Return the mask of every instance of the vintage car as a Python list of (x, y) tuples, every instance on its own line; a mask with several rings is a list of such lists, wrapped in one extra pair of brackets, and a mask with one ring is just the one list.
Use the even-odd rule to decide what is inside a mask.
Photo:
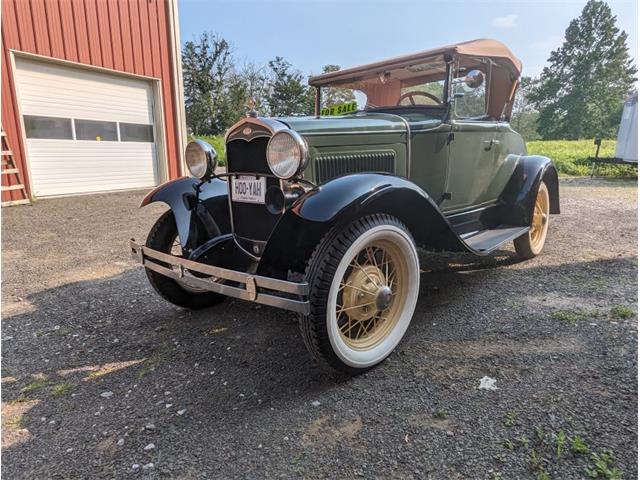
[[(524, 141), (508, 124), (522, 64), (504, 44), (484, 38), (312, 77), (309, 82), (316, 90), (315, 117), (258, 118), (252, 110), (226, 133), (226, 173), (216, 173), (216, 152), (200, 139), (186, 145), (185, 160), (191, 175), (163, 184), (146, 195), (141, 206), (164, 201), (170, 208), (154, 225), (144, 246), (131, 241), (132, 254), (143, 264), (154, 290), (171, 303), (194, 310), (218, 304), (228, 296), (298, 312), (303, 340), (313, 356), (340, 371), (356, 375), (382, 362), (397, 346), (409, 326), (417, 303), (421, 273), (417, 250), (467, 252), (484, 257), (512, 240), (517, 254), (525, 260), (538, 255), (544, 247), (550, 215), (560, 213), (557, 173), (549, 158), (528, 155)], [(329, 108), (322, 96), (353, 91), (359, 107)], [(320, 116), (322, 109), (345, 112), (342, 116)]]

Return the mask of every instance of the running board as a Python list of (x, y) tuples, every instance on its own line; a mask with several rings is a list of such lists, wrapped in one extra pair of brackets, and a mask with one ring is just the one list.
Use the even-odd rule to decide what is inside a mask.
[(463, 238), (463, 240), (469, 248), (478, 254), (485, 255), (490, 253), (505, 243), (519, 237), (529, 231), (529, 227), (516, 227), (505, 225), (501, 225), (494, 229), (476, 232)]

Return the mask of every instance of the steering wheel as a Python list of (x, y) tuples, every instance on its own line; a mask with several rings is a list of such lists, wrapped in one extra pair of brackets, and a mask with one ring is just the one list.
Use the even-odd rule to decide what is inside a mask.
[(397, 103), (398, 106), (401, 105), (403, 100), (408, 98), (412, 106), (413, 105), (417, 105), (413, 98), (420, 96), (426, 97), (434, 101), (437, 106), (442, 104), (438, 97), (430, 93), (422, 91), (411, 91), (401, 95)]

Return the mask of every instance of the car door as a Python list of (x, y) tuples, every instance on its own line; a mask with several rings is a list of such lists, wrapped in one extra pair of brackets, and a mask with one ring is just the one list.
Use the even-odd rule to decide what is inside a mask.
[(449, 146), (448, 169), (446, 188), (446, 199), (442, 205), (442, 209), (448, 212), (459, 211), (484, 205), (491, 202), (490, 186), (497, 167), (498, 157), (496, 153), (499, 142), (497, 138), (497, 123), (493, 121), (457, 119), (451, 121), (452, 127)]

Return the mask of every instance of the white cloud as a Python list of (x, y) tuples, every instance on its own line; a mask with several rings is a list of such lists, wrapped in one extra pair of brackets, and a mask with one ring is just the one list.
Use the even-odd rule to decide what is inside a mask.
[(492, 26), (500, 28), (517, 28), (517, 21), (518, 15), (511, 14), (501, 17), (497, 17), (492, 20)]
[(544, 50), (549, 52), (556, 49), (561, 46), (564, 40), (564, 36), (560, 35), (552, 35), (544, 39), (531, 43), (530, 47), (535, 50)]

